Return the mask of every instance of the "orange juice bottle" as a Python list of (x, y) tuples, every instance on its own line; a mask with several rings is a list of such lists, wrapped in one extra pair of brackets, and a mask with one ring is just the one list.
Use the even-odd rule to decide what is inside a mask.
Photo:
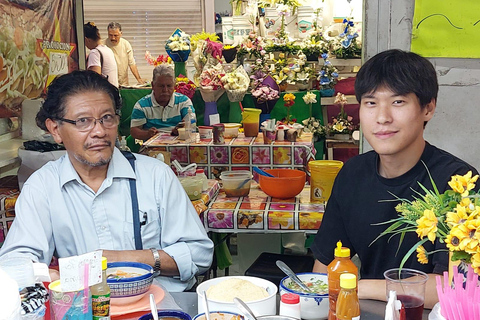
[(358, 270), (355, 264), (351, 261), (350, 256), (350, 249), (342, 246), (341, 241), (337, 241), (337, 246), (334, 251), (335, 258), (327, 267), (328, 286), (329, 292), (329, 311), (328, 320), (336, 320), (336, 305), (337, 299), (340, 289), (340, 275), (344, 273), (351, 273), (355, 275), (358, 275)]
[(336, 318), (339, 320), (360, 320), (360, 309), (358, 297), (356, 290), (357, 286), (357, 279), (356, 275), (349, 273), (345, 273), (340, 275), (340, 286), (341, 288), (338, 297), (336, 305)]

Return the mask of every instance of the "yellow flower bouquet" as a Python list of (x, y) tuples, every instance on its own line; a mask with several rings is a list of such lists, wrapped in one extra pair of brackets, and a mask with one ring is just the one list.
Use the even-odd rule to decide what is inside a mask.
[(432, 178), (430, 177), (434, 190), (427, 190), (423, 185), (419, 183), (425, 194), (416, 193), (413, 201), (396, 198), (402, 202), (395, 207), (400, 217), (380, 224), (391, 224), (379, 237), (389, 234), (394, 235), (401, 235), (402, 240), (406, 232), (416, 232), (420, 240), (407, 252), (401, 263), (400, 269), (411, 255), (416, 251), (418, 261), (423, 264), (428, 263), (428, 256), (435, 252), (427, 252), (422, 245), (428, 241), (433, 242), (437, 239), (446, 246), (451, 253), (451, 261), (459, 261), (471, 264), (476, 274), (480, 275), (480, 192), (474, 191), (478, 175), (472, 176), (471, 170), (466, 175), (454, 175), (448, 183), (451, 189), (440, 194)]

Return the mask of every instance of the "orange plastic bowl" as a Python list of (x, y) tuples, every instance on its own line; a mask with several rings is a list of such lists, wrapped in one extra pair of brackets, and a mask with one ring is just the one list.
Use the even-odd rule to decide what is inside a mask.
[(264, 171), (271, 174), (276, 177), (267, 177), (259, 174), (259, 184), (261, 188), (265, 193), (273, 198), (285, 199), (292, 198), (298, 195), (303, 189), (305, 185), (306, 179), (306, 173), (303, 171), (291, 169), (264, 169)]

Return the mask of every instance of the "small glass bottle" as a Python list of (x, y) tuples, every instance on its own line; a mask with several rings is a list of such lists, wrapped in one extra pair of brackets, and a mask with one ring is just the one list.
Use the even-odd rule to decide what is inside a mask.
[(299, 295), (292, 293), (286, 293), (281, 296), (279, 315), (292, 317), (297, 319), (301, 319), (301, 313)]
[(360, 309), (358, 296), (356, 291), (357, 283), (356, 275), (349, 273), (345, 273), (340, 275), (340, 286), (341, 288), (337, 299), (336, 308), (336, 318), (339, 320), (360, 320)]
[(91, 287), (92, 301), (93, 320), (105, 320), (110, 319), (110, 289), (107, 283), (106, 276), (107, 262), (107, 258), (102, 257), (102, 282), (99, 283)]
[(202, 191), (206, 191), (208, 188), (208, 181), (207, 177), (204, 172), (204, 169), (196, 169), (196, 177), (202, 179)]

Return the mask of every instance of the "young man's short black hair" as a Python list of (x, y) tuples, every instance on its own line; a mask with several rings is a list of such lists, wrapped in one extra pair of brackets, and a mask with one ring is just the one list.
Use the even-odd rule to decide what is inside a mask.
[(438, 91), (438, 84), (436, 72), (432, 64), (426, 59), (413, 52), (407, 52), (396, 49), (392, 49), (379, 53), (367, 61), (361, 68), (356, 76), (355, 89), (355, 94), (359, 104), (363, 95), (376, 91), (379, 87), (384, 86), (398, 95), (413, 93), (418, 97), (421, 107), (425, 107), (433, 98), (436, 102)]

